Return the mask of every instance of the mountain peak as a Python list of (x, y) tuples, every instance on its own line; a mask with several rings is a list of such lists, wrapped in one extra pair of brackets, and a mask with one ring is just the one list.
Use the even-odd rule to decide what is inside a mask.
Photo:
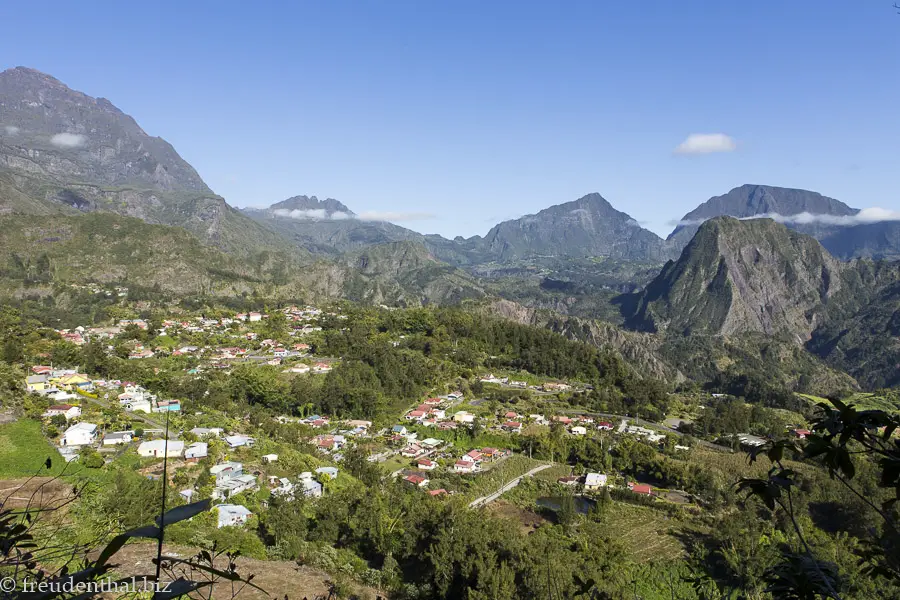
[(683, 251), (678, 261), (668, 263), (660, 273), (642, 292), (631, 298), (631, 324), (639, 329), (671, 331), (677, 333), (733, 334), (756, 332), (772, 335), (789, 334), (799, 341), (806, 341), (818, 324), (815, 314), (841, 286), (842, 266), (813, 238), (796, 232), (770, 219), (741, 220), (720, 215), (705, 221)]
[(274, 204), (269, 207), (269, 211), (298, 211), (297, 216), (304, 216), (308, 218), (335, 218), (335, 213), (342, 215), (336, 218), (345, 218), (355, 216), (355, 214), (344, 204), (332, 198), (327, 198), (321, 201), (315, 196), (298, 195)]

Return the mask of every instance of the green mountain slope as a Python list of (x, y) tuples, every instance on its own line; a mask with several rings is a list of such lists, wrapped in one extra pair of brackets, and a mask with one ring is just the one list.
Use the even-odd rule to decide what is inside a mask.
[(0, 274), (4, 295), (43, 294), (54, 285), (95, 283), (154, 288), (169, 294), (238, 295), (255, 291), (274, 292), (276, 287), (289, 285), (288, 273), (298, 268), (296, 261), (288, 255), (261, 252), (253, 262), (229, 255), (202, 243), (195, 237), (181, 228), (148, 224), (138, 219), (103, 213), (94, 213), (89, 215), (36, 217), (28, 215), (9, 215), (0, 217)]
[(326, 297), (340, 297), (365, 303), (401, 306), (417, 306), (431, 304), (454, 304), (464, 300), (484, 297), (487, 293), (483, 286), (471, 276), (458, 269), (435, 259), (421, 243), (407, 241), (377, 245), (358, 252), (345, 254), (334, 261), (322, 261), (304, 270), (299, 276), (311, 293)]

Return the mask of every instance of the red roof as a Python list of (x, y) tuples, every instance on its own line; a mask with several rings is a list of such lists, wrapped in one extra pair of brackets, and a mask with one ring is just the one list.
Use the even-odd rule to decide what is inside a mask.
[(521, 423), (514, 421), (508, 421), (503, 424), (503, 427), (512, 428), (516, 429), (521, 427)]
[(510, 411), (511, 412), (507, 412), (505, 415), (506, 418), (513, 419), (517, 417), (518, 416), (516, 412)]
[(405, 478), (405, 481), (418, 485), (422, 483), (427, 480), (423, 476), (414, 474), (415, 475), (410, 475)]
[(435, 464), (430, 460), (426, 458), (422, 458), (417, 461), (417, 464), (425, 466), (430, 466)]
[(648, 495), (652, 494), (652, 487), (647, 484), (633, 484), (631, 487), (631, 491), (635, 493)]
[(64, 404), (60, 405), (55, 405), (51, 406), (48, 410), (56, 410), (67, 411), (73, 407), (72, 405)]
[(441, 488), (442, 489), (432, 490), (428, 491), (428, 494), (432, 496), (437, 496), (445, 494), (447, 494), (447, 492), (445, 489)]
[(482, 454), (478, 451), (477, 450), (473, 450), (465, 454), (468, 456), (477, 460), (481, 458)]
[(421, 417), (425, 416), (426, 412), (421, 410), (414, 410), (409, 413), (409, 416), (414, 417)]

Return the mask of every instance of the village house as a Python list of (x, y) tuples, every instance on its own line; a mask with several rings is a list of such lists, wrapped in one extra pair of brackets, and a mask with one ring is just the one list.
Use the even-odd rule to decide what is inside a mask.
[(590, 491), (599, 489), (607, 485), (607, 475), (598, 473), (587, 473), (585, 476), (584, 489)]
[(133, 438), (133, 431), (122, 431), (120, 432), (111, 432), (104, 435), (102, 442), (104, 446), (115, 445), (123, 445), (131, 442)]
[(433, 497), (445, 495), (448, 493), (445, 489), (441, 488), (441, 489), (434, 490), (430, 490), (426, 493)]
[(252, 447), (255, 443), (255, 439), (245, 435), (239, 434), (225, 436), (224, 440), (230, 448), (247, 447)]
[(612, 430), (614, 425), (610, 422), (606, 421), (601, 421), (596, 424), (598, 430)]
[(323, 466), (315, 469), (315, 473), (321, 476), (325, 476), (329, 478), (329, 480), (333, 480), (338, 477), (339, 469), (333, 466)]
[(187, 462), (198, 462), (199, 460), (208, 456), (208, 444), (205, 442), (193, 442), (184, 450), (184, 457)]
[(428, 486), (429, 480), (422, 475), (418, 474), (412, 474), (404, 478), (404, 481), (413, 485), (417, 487), (423, 487)]
[(309, 497), (321, 497), (323, 493), (323, 488), (322, 484), (315, 480), (311, 472), (304, 472), (299, 475), (298, 486), (303, 494)]
[(477, 469), (477, 464), (473, 461), (468, 461), (460, 459), (454, 465), (454, 472), (459, 473), (466, 474), (475, 472)]
[(453, 420), (459, 423), (473, 423), (475, 419), (475, 415), (470, 413), (466, 411), (459, 411), (453, 415)]
[(468, 461), (475, 463), (479, 463), (483, 460), (483, 456), (479, 450), (472, 450), (467, 453), (461, 457), (461, 460)]
[(417, 467), (422, 470), (430, 471), (435, 469), (437, 465), (436, 463), (426, 458), (420, 458), (417, 462)]
[(25, 381), (26, 385), (26, 391), (31, 392), (36, 392), (41, 391), (49, 387), (49, 376), (45, 374), (38, 375), (27, 376)]
[(426, 411), (414, 410), (407, 413), (406, 418), (408, 420), (418, 421), (423, 419), (426, 415)]
[(228, 526), (240, 526), (245, 524), (252, 515), (251, 511), (242, 505), (226, 504), (221, 504), (214, 507), (217, 512), (217, 527), (220, 528)]
[(570, 430), (571, 434), (581, 436), (586, 435), (587, 431), (585, 427), (578, 425), (580, 426), (574, 426), (570, 428)]
[(210, 437), (218, 437), (225, 431), (221, 428), (215, 427), (210, 428), (202, 427), (195, 427), (189, 431), (194, 435), (199, 438)]
[(522, 429), (522, 423), (517, 421), (508, 421), (501, 425), (502, 429), (510, 433), (520, 433)]
[(401, 451), (401, 456), (409, 458), (414, 458), (422, 454), (425, 451), (417, 444), (410, 444)]
[(222, 463), (215, 465), (209, 469), (210, 474), (215, 478), (217, 483), (242, 474), (243, 472), (243, 467), (242, 463), (231, 461), (227, 461)]
[(184, 442), (179, 440), (172, 440), (161, 439), (142, 442), (138, 447), (137, 451), (140, 456), (145, 457), (155, 457), (160, 458), (164, 457), (173, 458), (181, 457), (184, 451)]
[(81, 416), (82, 411), (80, 407), (67, 404), (57, 404), (49, 407), (43, 416), (48, 418), (60, 415), (64, 416), (67, 421)]
[(278, 454), (267, 454), (262, 456), (262, 459), (264, 463), (272, 463), (277, 462), (278, 458)]
[(647, 484), (641, 484), (633, 482), (629, 482), (628, 485), (629, 489), (634, 493), (642, 495), (651, 496), (653, 495), (653, 491), (651, 486)]
[(97, 433), (97, 424), (82, 422), (71, 426), (65, 431), (61, 440), (61, 446), (72, 447), (90, 445), (96, 441)]

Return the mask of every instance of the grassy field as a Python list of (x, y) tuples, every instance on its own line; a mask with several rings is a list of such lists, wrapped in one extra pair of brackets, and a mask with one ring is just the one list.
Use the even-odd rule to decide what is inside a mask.
[[(29, 419), (22, 419), (0, 425), (0, 478), (14, 478), (31, 476), (41, 471), (42, 475), (58, 474), (65, 464), (57, 450), (51, 446), (42, 433), (40, 423)], [(52, 459), (52, 467), (50, 471), (42, 470), (42, 466), (48, 457)]]
[[(900, 413), (900, 402), (871, 393), (860, 392), (853, 395), (847, 402), (852, 405), (858, 410), (882, 410), (889, 413)], [(816, 404), (822, 402), (830, 404), (828, 399), (808, 394), (797, 394), (800, 396)]]
[(676, 520), (667, 517), (665, 513), (651, 508), (615, 502), (604, 516), (604, 522), (611, 536), (622, 542), (636, 561), (643, 562), (654, 560), (673, 560), (683, 557), (685, 552), (683, 545), (674, 535), (681, 524)]

